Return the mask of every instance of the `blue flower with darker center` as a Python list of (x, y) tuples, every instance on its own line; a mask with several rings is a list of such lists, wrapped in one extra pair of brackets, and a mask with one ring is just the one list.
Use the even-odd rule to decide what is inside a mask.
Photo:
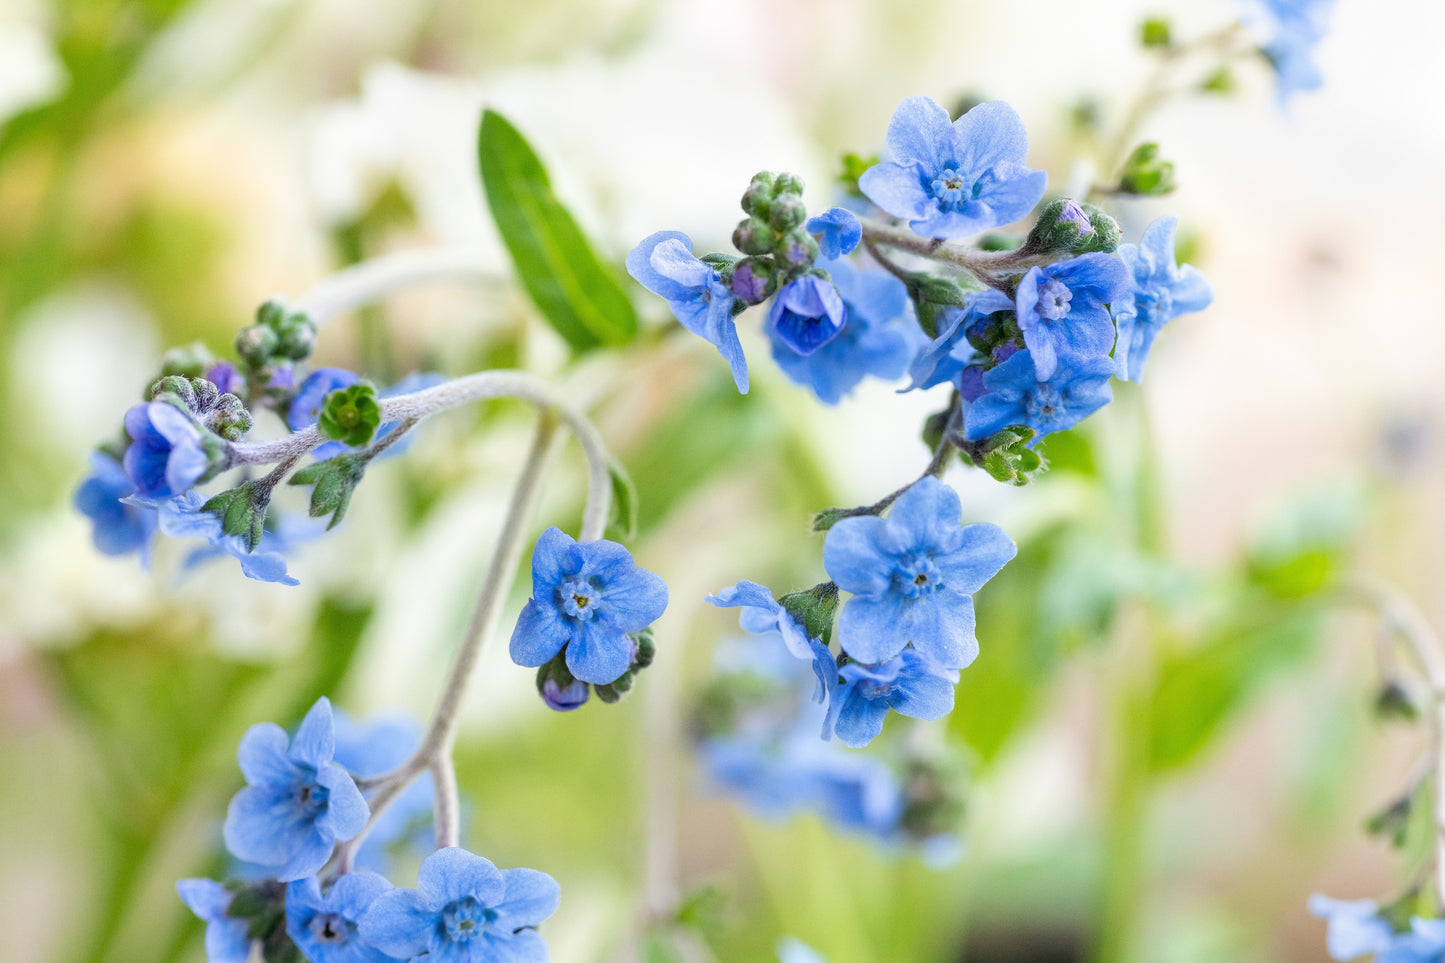
[(237, 858), (271, 869), (277, 879), (285, 882), (313, 875), (327, 862), (337, 841), (346, 841), (360, 832), (367, 822), (370, 810), (350, 774), (333, 762), (334, 734), (330, 703), (322, 696), (308, 713), (290, 742), (284, 731), (270, 722), (251, 726), (241, 741), (238, 758), (248, 785), (232, 799), (224, 826), (226, 845)]
[(341, 875), (323, 898), (318, 880), (314, 876), (292, 882), (288, 885), (285, 898), (286, 932), (310, 963), (393, 963), (398, 959), (373, 945), (360, 933), (359, 922), (378, 897), (392, 890), (391, 884), (379, 874), (362, 869)]
[(629, 669), (636, 647), (629, 634), (641, 631), (662, 615), (667, 603), (667, 588), (659, 576), (636, 566), (626, 548), (607, 539), (578, 543), (554, 526), (540, 535), (532, 559), (533, 595), (520, 615), (510, 641), (510, 654), (515, 664), (531, 667), (543, 665), (565, 649), (565, 663), (575, 678), (593, 684), (611, 683)]
[(1129, 272), (1133, 288), (1111, 306), (1118, 332), (1114, 355), (1116, 376), (1138, 382), (1155, 338), (1164, 325), (1180, 315), (1205, 310), (1213, 301), (1213, 291), (1209, 281), (1194, 266), (1177, 264), (1174, 253), (1177, 216), (1158, 218), (1147, 227), (1139, 245), (1123, 244), (1117, 251)]
[(441, 915), (441, 924), (450, 940), (457, 942), (468, 942), (481, 932), (486, 924), (496, 919), (496, 913), (483, 907), (475, 898), (469, 896), (461, 900), (447, 904)]
[(891, 159), (870, 167), (859, 179), (859, 189), (877, 206), (895, 217), (907, 219), (913, 231), (926, 237), (953, 238), (969, 236), (1012, 222), (1026, 215), (1042, 196), (1047, 180), (1046, 173), (1025, 167), (1028, 137), (1016, 112), (1002, 101), (980, 104), (953, 122), (945, 109), (927, 97), (905, 99), (891, 119), (885, 143)]
[(123, 466), (138, 495), (147, 498), (164, 498), (186, 492), (200, 480), (209, 467), (209, 458), (204, 448), (202, 431), (185, 412), (165, 402), (150, 402), (132, 406), (125, 415), (125, 427), (132, 440), (124, 455)]
[(1018, 324), (1041, 378), (1046, 380), (1054, 375), (1061, 353), (1083, 358), (1107, 356), (1115, 341), (1115, 327), (1106, 304), (1127, 295), (1130, 290), (1129, 272), (1123, 260), (1108, 254), (1091, 253), (1048, 266), (1031, 268), (1019, 283), (1016, 296)]
[(135, 487), (117, 459), (98, 450), (91, 455), (91, 473), (76, 490), (73, 499), (76, 508), (93, 522), (92, 538), (97, 549), (104, 554), (116, 556), (139, 552), (143, 565), (148, 564), (151, 544), (157, 525), (157, 514), (154, 509), (123, 500), (135, 493)]
[(767, 326), (770, 334), (800, 356), (809, 356), (840, 334), (846, 321), (846, 310), (836, 287), (830, 279), (810, 274), (788, 283), (776, 295), (769, 312)]
[(843, 649), (854, 661), (870, 666), (892, 659), (910, 645), (946, 668), (965, 668), (978, 653), (972, 596), (1018, 552), (1014, 543), (998, 526), (987, 524), (962, 525), (960, 500), (952, 489), (931, 475), (914, 484), (894, 502), (887, 517), (861, 516), (841, 519), (829, 530), (824, 543), (824, 568), (842, 590), (852, 593), (839, 614), (836, 634)]
[(1081, 359), (1068, 356), (1060, 358), (1051, 378), (1042, 378), (1037, 371), (1031, 350), (1022, 350), (982, 374), (985, 393), (971, 403), (965, 415), (965, 439), (979, 442), (1000, 430), (1015, 425), (1025, 425), (1034, 429), (1038, 438), (1071, 428), (1113, 399), (1109, 379), (1115, 369), (1113, 360), (1104, 356)]
[(837, 685), (830, 694), (829, 709), (824, 725), (823, 738), (827, 739), (836, 734), (843, 743), (853, 748), (865, 746), (880, 733), (890, 709), (906, 716), (928, 720), (941, 718), (951, 712), (954, 705), (954, 687), (959, 677), (957, 670), (945, 668), (928, 655), (914, 648), (904, 648), (900, 654), (874, 667), (851, 662), (839, 669)]

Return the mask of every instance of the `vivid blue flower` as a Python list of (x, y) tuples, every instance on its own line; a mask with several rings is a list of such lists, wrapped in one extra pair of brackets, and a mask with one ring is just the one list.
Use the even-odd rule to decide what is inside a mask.
[(360, 375), (346, 369), (331, 367), (315, 369), (307, 376), (289, 405), (286, 415), (288, 426), (295, 432), (316, 422), (326, 397), (332, 391), (348, 387), (361, 381)]
[(1026, 347), (1030, 350), (1040, 381), (1054, 377), (1062, 354), (1077, 359), (1107, 356), (1115, 340), (1114, 323), (1105, 305), (1126, 295), (1131, 289), (1129, 272), (1123, 261), (1113, 255), (1095, 252), (1052, 265), (1031, 268), (1019, 282), (1016, 298), (1018, 323)]
[(819, 236), (819, 246), (823, 258), (831, 260), (840, 258), (854, 250), (862, 239), (861, 223), (855, 213), (845, 208), (835, 207), (809, 219), (804, 228), (811, 234)]
[(1164, 324), (1180, 315), (1205, 310), (1213, 300), (1212, 286), (1202, 273), (1190, 265), (1177, 266), (1174, 251), (1177, 216), (1165, 216), (1147, 226), (1139, 245), (1123, 244), (1117, 251), (1131, 275), (1133, 289), (1111, 305), (1118, 331), (1114, 354), (1116, 375), (1124, 380), (1141, 381), (1143, 367), (1155, 337)]
[(913, 230), (920, 235), (944, 239), (966, 237), (1018, 220), (1030, 212), (1046, 190), (1047, 174), (1024, 166), (1028, 148), (1026, 131), (1016, 112), (1005, 102), (982, 103), (952, 123), (945, 109), (926, 96), (905, 99), (890, 121), (885, 144), (892, 159), (873, 166), (859, 178), (859, 187), (876, 206), (896, 217), (908, 219)]
[(906, 390), (929, 387), (956, 379), (964, 367), (978, 360), (979, 356), (967, 339), (972, 328), (998, 312), (1015, 312), (1015, 301), (994, 288), (967, 294), (962, 306), (946, 308), (940, 315), (938, 336), (914, 360), (909, 370), (912, 382)]
[(740, 607), (739, 624), (743, 630), (756, 635), (778, 634), (792, 657), (810, 662), (817, 680), (814, 701), (824, 701), (833, 687), (837, 673), (836, 661), (830, 650), (819, 639), (808, 636), (805, 628), (772, 596), (770, 589), (755, 582), (743, 580), (705, 599), (717, 607)]
[(162, 498), (187, 492), (207, 472), (209, 460), (203, 446), (201, 430), (193, 422), (188, 414), (165, 402), (150, 402), (132, 406), (125, 415), (125, 427), (132, 440), (123, 457), (123, 467), (139, 495), (146, 498)]
[(804, 355), (794, 350), (775, 329), (769, 328), (773, 357), (792, 381), (812, 388), (817, 397), (826, 404), (836, 404), (869, 374), (886, 380), (900, 377), (927, 340), (913, 318), (912, 303), (902, 282), (882, 271), (860, 271), (845, 261), (821, 262), (832, 278), (845, 308), (843, 330), (814, 352)]
[[(336, 709), (333, 716), (335, 743), (333, 761), (358, 779), (374, 778), (395, 769), (407, 759), (420, 743), (422, 734), (418, 725), (408, 717), (382, 717), (362, 723), (354, 721), (344, 712)], [(384, 872), (390, 868), (389, 849), (403, 840), (409, 840), (428, 853), (432, 848), (433, 831), (430, 818), (433, 810), (433, 786), (430, 773), (422, 773), (377, 817), (355, 857), (356, 866)]]
[(276, 878), (285, 882), (313, 875), (329, 860), (336, 842), (349, 840), (366, 826), (370, 810), (350, 774), (333, 762), (334, 733), (330, 702), (323, 696), (314, 704), (291, 741), (283, 729), (271, 723), (254, 724), (244, 735), (237, 756), (248, 785), (231, 800), (223, 830), (227, 848), (241, 860), (274, 868)]
[(646, 288), (666, 300), (678, 321), (688, 330), (713, 344), (730, 366), (738, 390), (745, 394), (749, 388), (746, 362), (733, 320), (734, 297), (717, 270), (693, 256), (691, 239), (678, 231), (662, 231), (645, 238), (627, 255), (626, 264), (629, 274)]
[(830, 695), (829, 712), (822, 731), (824, 740), (835, 734), (846, 745), (856, 749), (865, 746), (880, 733), (889, 710), (915, 718), (930, 720), (941, 718), (953, 710), (954, 688), (959, 678), (957, 670), (946, 669), (929, 656), (913, 648), (906, 648), (897, 656), (875, 667), (852, 662), (838, 670), (839, 683)]
[(887, 517), (863, 516), (840, 519), (827, 533), (823, 554), (824, 568), (841, 589), (852, 593), (839, 614), (836, 633), (843, 650), (856, 661), (870, 665), (890, 660), (910, 644), (946, 668), (965, 668), (978, 654), (972, 596), (1018, 552), (1015, 544), (1000, 528), (991, 524), (962, 525), (960, 500), (952, 488), (930, 475), (914, 484), (894, 502)]
[(809, 274), (788, 283), (775, 296), (770, 308), (766, 327), (771, 337), (781, 342), (799, 355), (809, 356), (840, 334), (846, 319), (844, 304), (837, 289), (829, 279)]
[(544, 665), (566, 647), (566, 665), (576, 679), (595, 684), (612, 683), (630, 667), (635, 647), (628, 634), (641, 631), (661, 616), (667, 605), (667, 587), (659, 576), (636, 566), (629, 552), (621, 545), (606, 539), (579, 543), (554, 526), (540, 535), (532, 557), (533, 595), (522, 611), (510, 641), (510, 654), (515, 664), (531, 667)]
[(575, 710), (586, 704), (590, 698), (590, 685), (577, 679), (564, 688), (554, 679), (550, 677), (544, 680), (540, 694), (545, 704), (555, 711), (563, 712)]
[[(438, 385), (447, 380), (445, 375), (434, 372), (414, 372), (388, 387), (378, 392), (377, 397), (383, 399), (408, 394)], [(348, 446), (338, 441), (328, 441), (311, 452), (313, 459), (323, 460), (344, 452), (362, 450), (361, 447)], [(406, 437), (394, 443), (378, 456), (378, 460), (391, 458), (404, 453), (410, 447), (411, 437)], [(399, 426), (399, 421), (390, 421), (379, 424), (370, 443), (373, 444), (383, 439)]]
[(972, 402), (965, 415), (965, 438), (971, 441), (983, 440), (1005, 427), (1023, 425), (1035, 429), (1038, 438), (1070, 428), (1112, 400), (1109, 379), (1114, 369), (1114, 361), (1107, 357), (1095, 357), (1082, 360), (1062, 357), (1052, 379), (1044, 380), (1038, 376), (1031, 353), (1023, 349), (982, 374), (986, 393)]
[(220, 554), (228, 554), (237, 559), (244, 574), (249, 578), (292, 586), (299, 584), (295, 578), (288, 575), (284, 556), (273, 549), (276, 545), (271, 532), (265, 533), (255, 552), (248, 552), (241, 536), (224, 534), (221, 521), (214, 513), (201, 511), (206, 499), (192, 491), (170, 498), (155, 500), (132, 498), (127, 503), (157, 510), (159, 530), (169, 537), (206, 539), (210, 544), (190, 554), (184, 567), (188, 569)]
[(359, 923), (362, 937), (401, 960), (423, 957), (430, 963), (542, 963), (548, 959), (547, 945), (534, 928), (555, 912), (561, 892), (551, 876), (533, 869), (498, 870), (490, 861), (453, 846), (436, 851), (423, 862), (419, 872), (417, 889), (396, 889), (379, 896)]
[(377, 898), (393, 889), (392, 885), (378, 873), (361, 870), (342, 875), (323, 898), (316, 876), (293, 881), (287, 886), (285, 900), (286, 932), (309, 963), (395, 963), (398, 959), (369, 943), (359, 931), (358, 923)]
[(178, 894), (187, 907), (199, 918), (207, 923), (205, 946), (208, 963), (248, 963), (250, 956), (249, 920), (225, 915), (235, 894), (216, 881), (204, 878), (180, 879), (176, 885)]
[(74, 495), (74, 504), (80, 512), (90, 518), (93, 524), (92, 538), (96, 547), (103, 554), (116, 556), (139, 552), (144, 566), (149, 562), (151, 541), (157, 526), (157, 515), (153, 509), (121, 500), (134, 494), (135, 488), (118, 460), (106, 453), (97, 451), (91, 454), (92, 473), (79, 486)]

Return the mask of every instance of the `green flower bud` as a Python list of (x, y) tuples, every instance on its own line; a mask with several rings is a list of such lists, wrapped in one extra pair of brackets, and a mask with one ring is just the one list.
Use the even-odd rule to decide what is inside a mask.
[(807, 217), (806, 206), (800, 197), (786, 195), (778, 198), (773, 203), (768, 222), (772, 229), (780, 233), (787, 232), (799, 227), (804, 223)]
[(229, 393), (221, 396), (206, 418), (207, 426), (228, 441), (240, 440), (253, 426), (253, 419), (238, 396)]
[(776, 234), (766, 221), (755, 216), (740, 221), (732, 236), (732, 243), (740, 251), (749, 255), (765, 255), (772, 251)]
[(781, 199), (788, 195), (800, 196), (804, 189), (804, 183), (798, 176), (787, 172), (783, 172), (776, 175), (773, 186), (775, 198)]
[(824, 645), (830, 644), (832, 630), (839, 603), (838, 588), (829, 581), (805, 590), (787, 594), (776, 600), (803, 627), (809, 637), (820, 639)]
[(1165, 195), (1174, 190), (1173, 163), (1159, 157), (1159, 146), (1153, 142), (1138, 145), (1125, 162), (1119, 181), (1118, 190), (1122, 193), (1140, 195)]
[(744, 211), (754, 216), (766, 218), (771, 208), (771, 203), (774, 192), (774, 175), (770, 172), (764, 171), (754, 175), (743, 197), (741, 204)]
[(269, 326), (253, 325), (242, 329), (238, 334), (235, 345), (237, 353), (246, 364), (253, 368), (259, 368), (265, 366), (275, 354), (279, 339), (274, 329)]
[(381, 421), (381, 407), (376, 397), (375, 387), (366, 382), (361, 382), (347, 387), (334, 390), (325, 396), (318, 420), (318, 427), (325, 437), (342, 442), (353, 447), (364, 445), (370, 441)]
[(278, 337), (277, 354), (296, 362), (303, 360), (310, 356), (315, 346), (317, 332), (315, 324), (305, 314), (289, 314), (275, 327)]
[(165, 352), (162, 358), (162, 376), (178, 375), (198, 378), (214, 364), (215, 358), (202, 342), (197, 341), (189, 345), (173, 348)]
[(801, 228), (787, 233), (775, 248), (775, 258), (784, 269), (795, 275), (800, 274), (813, 264), (820, 251), (817, 240)]

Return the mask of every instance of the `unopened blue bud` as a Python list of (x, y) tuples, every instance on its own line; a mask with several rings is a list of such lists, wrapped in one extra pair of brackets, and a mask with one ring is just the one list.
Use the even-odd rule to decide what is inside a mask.
[(570, 685), (562, 687), (553, 678), (547, 678), (541, 687), (541, 695), (544, 702), (549, 708), (559, 712), (572, 711), (587, 703), (590, 697), (590, 688), (587, 683), (574, 679)]
[(740, 260), (734, 268), (730, 281), (731, 292), (737, 300), (751, 304), (760, 303), (770, 296), (776, 287), (776, 271), (768, 259), (751, 257)]

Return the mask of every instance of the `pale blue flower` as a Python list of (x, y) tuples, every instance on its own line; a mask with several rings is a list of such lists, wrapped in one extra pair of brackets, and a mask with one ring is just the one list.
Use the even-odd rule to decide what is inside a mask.
[(949, 307), (940, 313), (938, 336), (914, 359), (909, 371), (912, 382), (906, 390), (930, 387), (955, 380), (966, 366), (976, 362), (980, 357), (967, 338), (973, 326), (987, 322), (994, 315), (1005, 312), (1012, 316), (1016, 307), (1015, 301), (1002, 292), (991, 288), (966, 295), (962, 306)]
[(980, 442), (1003, 428), (1018, 425), (1034, 428), (1037, 439), (1049, 434), (1069, 429), (1113, 399), (1109, 381), (1114, 369), (1114, 361), (1106, 356), (1078, 360), (1068, 357), (1061, 358), (1051, 379), (1043, 379), (1038, 376), (1031, 353), (1023, 349), (981, 375), (985, 393), (971, 403), (965, 415), (964, 432), (967, 440)]
[(135, 493), (135, 487), (119, 462), (107, 453), (97, 451), (92, 453), (90, 460), (92, 471), (76, 490), (73, 499), (76, 508), (93, 522), (92, 538), (96, 548), (103, 554), (117, 556), (135, 552), (140, 554), (143, 566), (149, 563), (151, 542), (157, 527), (157, 514), (154, 509), (132, 502), (122, 501)]
[(804, 228), (811, 234), (819, 236), (819, 247), (823, 258), (831, 260), (840, 258), (854, 250), (861, 240), (862, 234), (861, 222), (853, 211), (840, 207), (835, 207), (809, 219)]
[(647, 237), (628, 254), (626, 264), (629, 274), (646, 288), (666, 300), (678, 321), (688, 330), (713, 344), (729, 364), (738, 390), (745, 394), (749, 388), (746, 362), (733, 320), (734, 296), (717, 270), (693, 255), (691, 241), (684, 233), (662, 230)]
[(1063, 354), (1080, 360), (1108, 355), (1115, 339), (1114, 323), (1105, 305), (1126, 295), (1130, 290), (1129, 272), (1124, 262), (1110, 254), (1088, 253), (1072, 259), (1042, 267), (1032, 267), (1019, 282), (1016, 297), (1018, 323), (1025, 345), (1030, 351), (1040, 380), (1046, 381), (1053, 377)]
[(125, 427), (132, 440), (123, 457), (123, 467), (139, 495), (146, 498), (163, 498), (184, 493), (197, 483), (209, 468), (209, 459), (203, 446), (201, 429), (196, 426), (188, 414), (168, 403), (156, 401), (132, 406), (125, 415)]
[(285, 898), (286, 933), (310, 963), (395, 963), (398, 959), (369, 943), (359, 931), (358, 923), (377, 898), (393, 889), (392, 885), (377, 873), (360, 870), (341, 875), (323, 898), (316, 876), (293, 881), (287, 886)]
[(205, 946), (208, 963), (248, 963), (250, 956), (249, 920), (226, 915), (235, 894), (220, 883), (209, 878), (180, 879), (176, 885), (178, 894), (187, 907), (199, 918), (206, 922)]
[(945, 668), (928, 655), (914, 648), (905, 648), (900, 654), (874, 667), (852, 661), (837, 671), (839, 681), (829, 696), (829, 712), (822, 731), (825, 740), (835, 734), (844, 744), (856, 749), (865, 746), (880, 733), (890, 709), (902, 715), (927, 720), (942, 718), (953, 710), (954, 688), (960, 678), (957, 670)]
[(1130, 272), (1133, 288), (1111, 306), (1118, 329), (1117, 343), (1114, 350), (1115, 374), (1122, 379), (1138, 382), (1155, 336), (1166, 323), (1180, 315), (1205, 310), (1213, 301), (1213, 288), (1201, 272), (1189, 265), (1177, 266), (1174, 251), (1177, 216), (1165, 216), (1147, 226), (1139, 245), (1125, 244), (1117, 252)]
[(829, 279), (809, 274), (788, 283), (776, 295), (769, 310), (766, 328), (770, 336), (801, 356), (810, 355), (839, 335), (843, 328), (846, 314), (843, 302), (836, 287)]

